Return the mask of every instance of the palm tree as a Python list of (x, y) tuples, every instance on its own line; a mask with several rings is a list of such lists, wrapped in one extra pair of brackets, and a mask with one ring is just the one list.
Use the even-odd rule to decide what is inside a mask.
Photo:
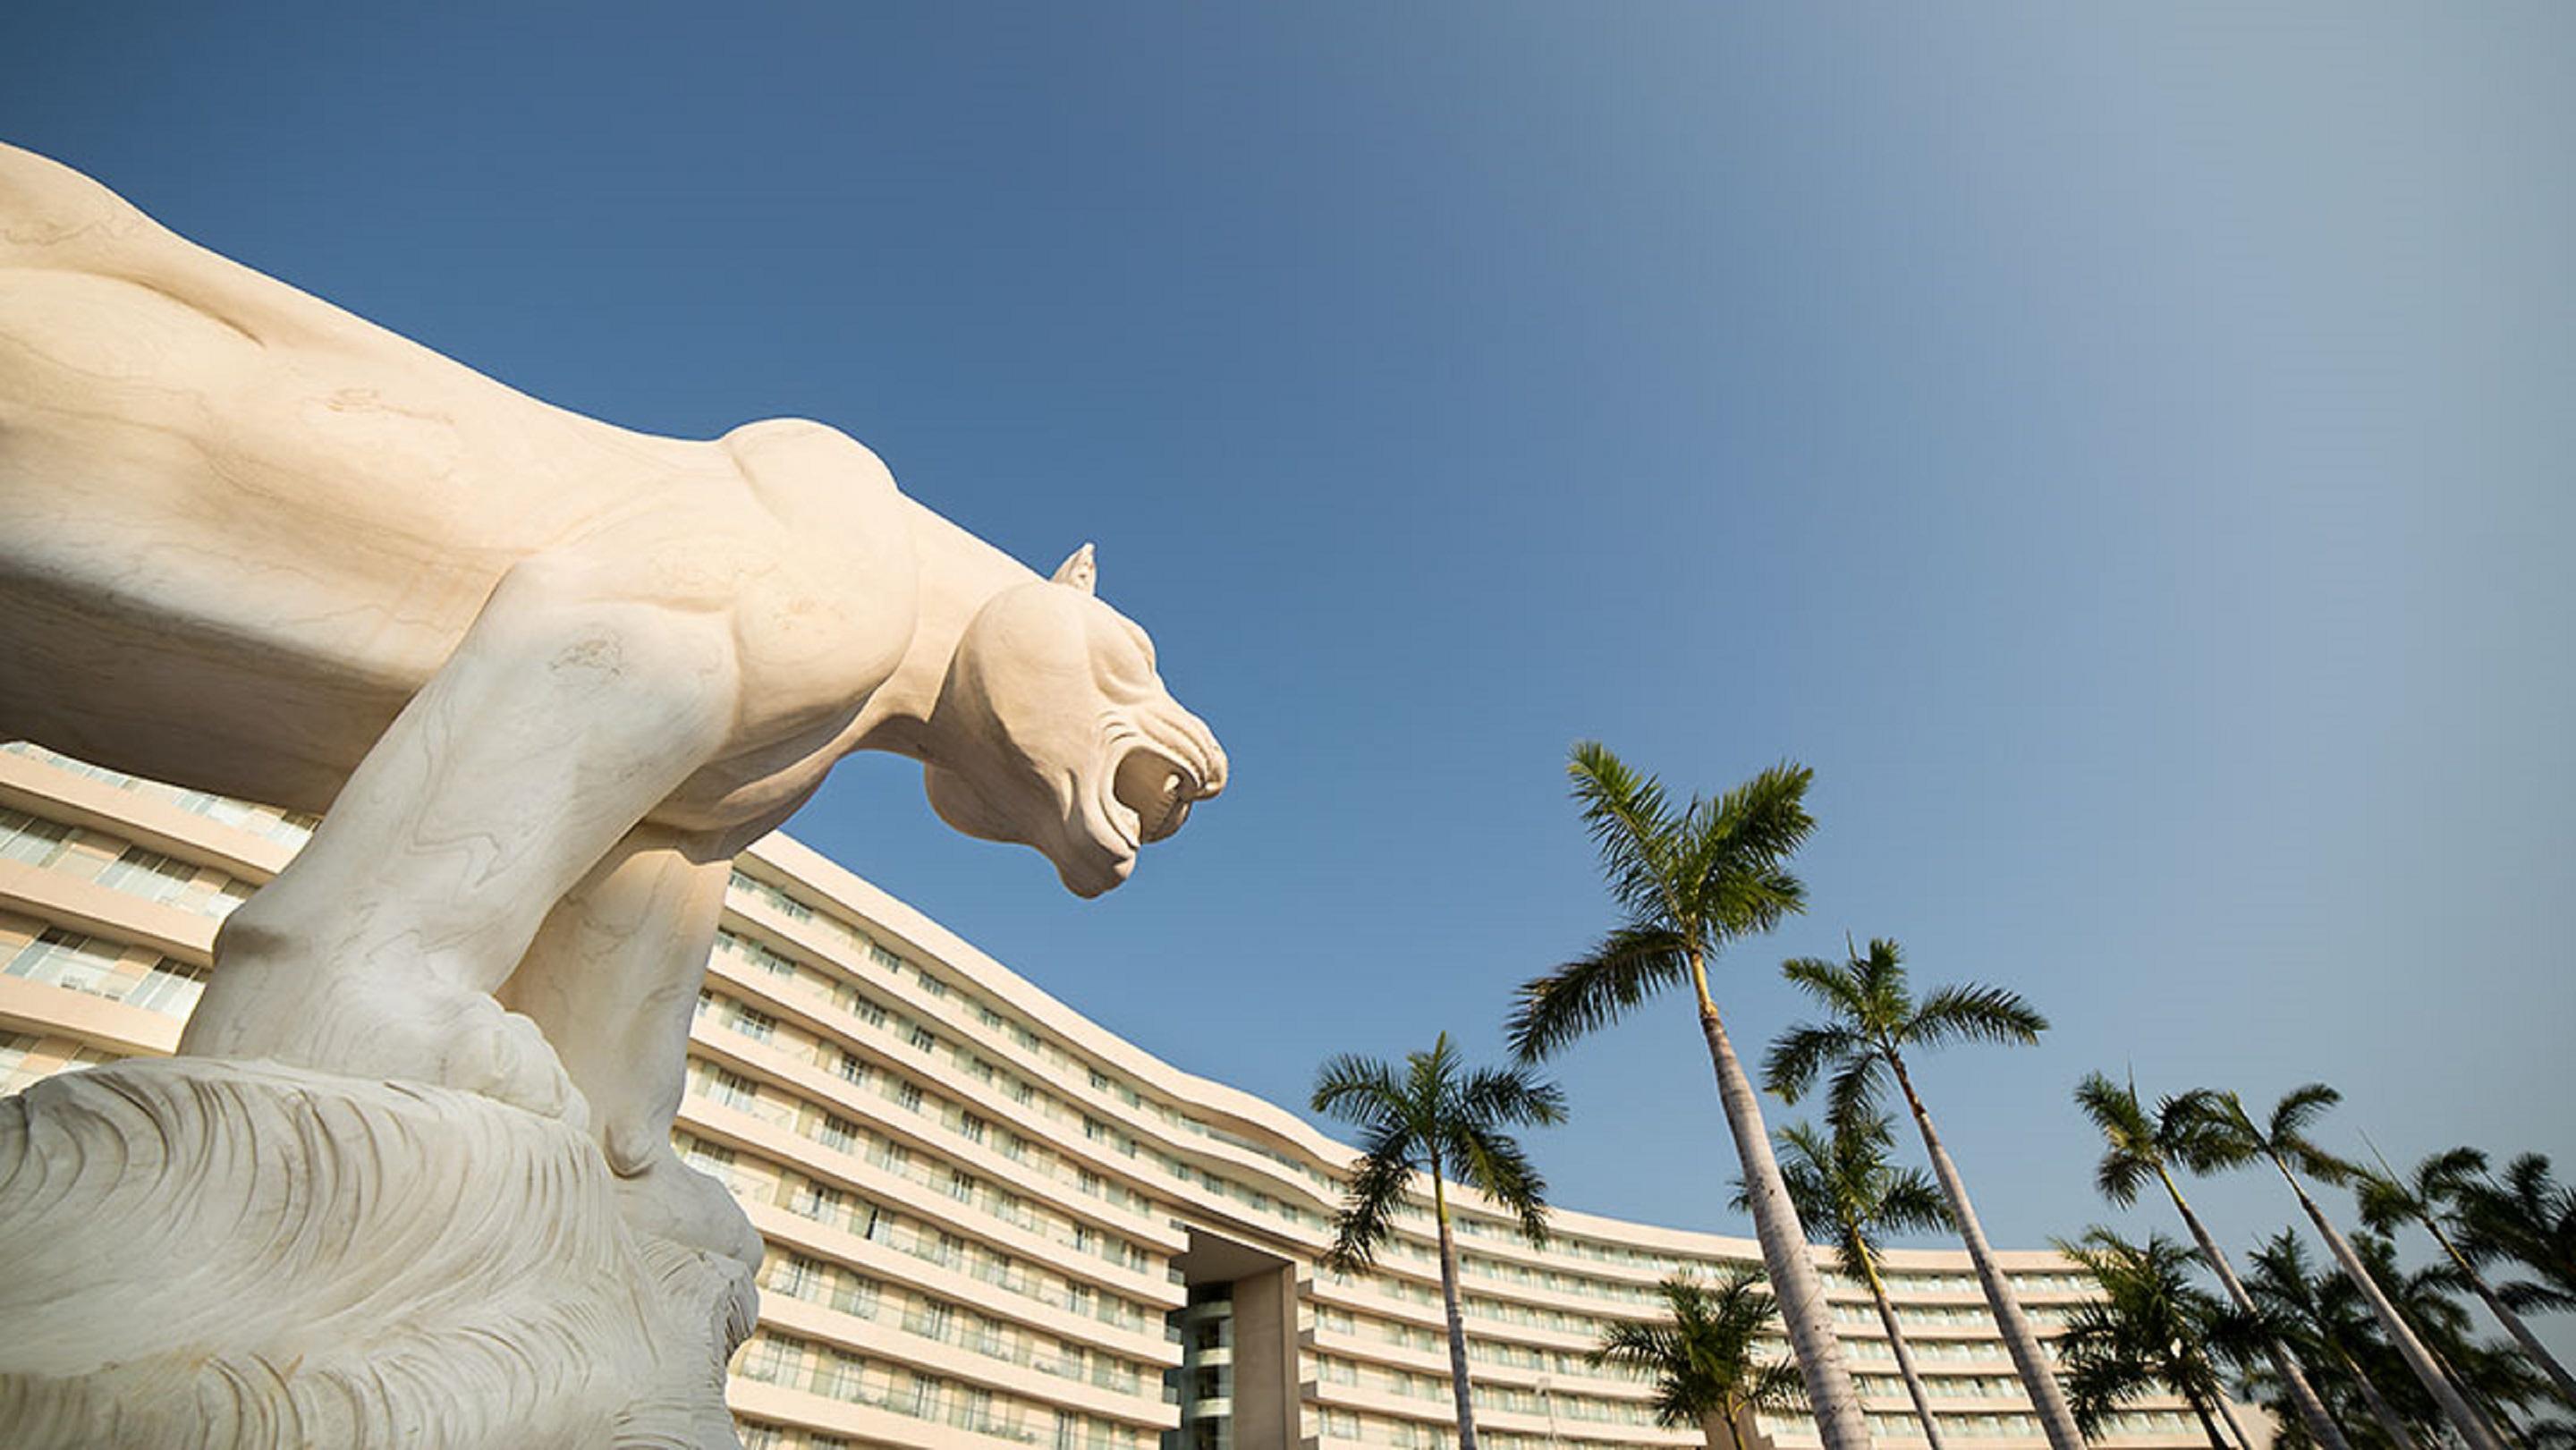
[(2501, 1177), (2473, 1187), (2461, 1210), (2462, 1248), (2473, 1262), (2483, 1265), (2511, 1261), (2534, 1273), (2534, 1280), (2499, 1285), (2498, 1296), (2520, 1312), (2576, 1312), (2576, 1187), (2557, 1184), (2547, 1156), (2529, 1152), (2515, 1158)]
[(2473, 1148), (2460, 1147), (2423, 1159), (2409, 1178), (2401, 1180), (2383, 1159), (2380, 1173), (2363, 1172), (2356, 1180), (2356, 1196), (2363, 1221), (2380, 1234), (2393, 1233), (2398, 1222), (2413, 1221), (2427, 1230), (2467, 1286), (2475, 1293), (2533, 1364), (2548, 1375), (2569, 1405), (2576, 1406), (2576, 1378), (2538, 1339), (2515, 1311), (2504, 1302), (2453, 1237), (2457, 1218), (2487, 1177), (2486, 1155)]
[[(2119, 1084), (2098, 1072), (2087, 1075), (2075, 1090), (2076, 1103), (2106, 1139), (2105, 1153), (2096, 1168), (2095, 1185), (2105, 1199), (2123, 1208), (2132, 1204), (2150, 1176), (2163, 1187), (2209, 1266), (2241, 1314), (2254, 1315), (2255, 1304), (2227, 1258), (2180, 1190), (2171, 1168), (2194, 1151), (2193, 1134), (2206, 1132), (2207, 1115), (2190, 1094), (2162, 1099), (2151, 1118), (2138, 1097), (2133, 1082)], [(2299, 1421), (2320, 1450), (2351, 1450), (2295, 1356), (2278, 1339), (2266, 1339), (2262, 1349)]]
[(2363, 1403), (2374, 1425), (2392, 1450), (2415, 1450), (2422, 1441), (2377, 1385), (2378, 1361), (2395, 1359), (2356, 1285), (2341, 1274), (2311, 1274), (2304, 1246), (2290, 1230), (2283, 1230), (2250, 1254), (2246, 1285), (2259, 1310), (2263, 1332), (2342, 1370), (2345, 1384)]
[(1754, 1089), (1732, 1045), (1709, 988), (1709, 966), (1725, 943), (1769, 929), (1804, 906), (1804, 889), (1787, 862), (1815, 826), (1802, 801), (1813, 772), (1788, 764), (1773, 767), (1725, 793), (1674, 807), (1659, 780), (1636, 772), (1598, 742), (1574, 746), (1568, 772), (1623, 921), (1586, 956), (1524, 984), (1508, 1027), (1512, 1045), (1523, 1063), (1539, 1061), (1621, 1017), (1658, 991), (1687, 983), (1711, 1060), (1766, 1266), (1825, 1450), (1867, 1450), (1871, 1443), (1865, 1416), (1843, 1363), (1834, 1324), (1799, 1221), (1783, 1185)]
[(2311, 1083), (2293, 1090), (2277, 1103), (2265, 1125), (2258, 1128), (2234, 1093), (2211, 1093), (2196, 1097), (2188, 1115), (2194, 1135), (2189, 1166), (2199, 1173), (2235, 1167), (2260, 1159), (2269, 1162), (2288, 1185), (2345, 1275), (2361, 1290), (2391, 1345), (2470, 1450), (2503, 1450), (2342, 1235), (2310, 1196), (2299, 1175), (2303, 1172), (2328, 1183), (2347, 1183), (2354, 1173), (2350, 1165), (2319, 1147), (2307, 1134), (2312, 1121), (2341, 1099), (2338, 1092), (2322, 1083)]
[(1476, 1440), (1458, 1280), (1458, 1264), (1445, 1183), (1454, 1176), (1512, 1212), (1532, 1244), (1546, 1242), (1545, 1182), (1504, 1126), (1556, 1124), (1565, 1118), (1563, 1091), (1520, 1067), (1465, 1072), (1445, 1031), (1429, 1052), (1410, 1053), (1403, 1068), (1355, 1055), (1337, 1055), (1322, 1066), (1312, 1095), (1311, 1108), (1362, 1128), (1361, 1154), (1345, 1203), (1335, 1217), (1335, 1242), (1327, 1262), (1345, 1272), (1364, 1268), (1393, 1231), (1418, 1169), (1430, 1179), (1461, 1450), (1475, 1450)]
[[(2057, 1344), (2073, 1414), (2087, 1435), (2100, 1434), (2118, 1406), (2164, 1388), (2186, 1401), (2214, 1450), (2248, 1450), (2250, 1444), (2229, 1403), (2222, 1375), (2208, 1348), (2211, 1332), (2227, 1312), (2219, 1300), (2191, 1283), (2188, 1266), (2195, 1255), (2176, 1242), (2154, 1233), (2142, 1244), (2130, 1243), (2098, 1225), (2079, 1242), (2057, 1241), (2058, 1250), (2093, 1274), (2102, 1296), (2076, 1308)], [(2221, 1435), (2212, 1413), (2226, 1417), (2234, 1443)]]
[(2514, 1351), (2474, 1340), (2469, 1312), (2454, 1296), (2467, 1288), (2456, 1267), (2438, 1262), (2410, 1272), (2399, 1265), (2394, 1244), (2384, 1236), (2366, 1231), (2353, 1236), (2354, 1249), (2377, 1285), (2417, 1334), (2435, 1364), (2456, 1387), (2490, 1436), (2505, 1442), (2505, 1406), (2524, 1407), (2536, 1396), (2548, 1395), (2548, 1382)]
[(1931, 1450), (1943, 1450), (1943, 1440), (1926, 1390), (1876, 1265), (1883, 1233), (1947, 1229), (1952, 1221), (1937, 1188), (1918, 1170), (1898, 1168), (1888, 1160), (1893, 1139), (1888, 1115), (1867, 1114), (1826, 1131), (1802, 1122), (1780, 1132), (1783, 1182), (1805, 1228), (1815, 1242), (1833, 1245), (1842, 1275), (1867, 1286)]
[(1753, 1411), (1793, 1408), (1799, 1399), (1799, 1372), (1791, 1361), (1759, 1362), (1759, 1335), (1775, 1308), (1758, 1269), (1739, 1264), (1712, 1286), (1682, 1274), (1664, 1280), (1660, 1287), (1672, 1316), (1667, 1322), (1625, 1321), (1613, 1324), (1587, 1359), (1594, 1368), (1615, 1364), (1652, 1376), (1655, 1382), (1655, 1412), (1658, 1423), (1675, 1427), (1699, 1425), (1709, 1450), (1746, 1450), (1736, 1426), (1740, 1417)]
[(1766, 1084), (1788, 1101), (1796, 1102), (1820, 1075), (1831, 1072), (1831, 1114), (1841, 1121), (1872, 1111), (1884, 1082), (1892, 1078), (1910, 1110), (2001, 1334), (2053, 1450), (2083, 1450), (2083, 1438), (2036, 1335), (1980, 1226), (1962, 1180), (1907, 1072), (1905, 1050), (1962, 1041), (2032, 1044), (2049, 1024), (2014, 992), (1974, 984), (1939, 988), (1917, 1003), (1908, 987), (1897, 944), (1881, 938), (1839, 963), (1809, 957), (1784, 963), (1784, 975), (1826, 1007), (1830, 1021), (1793, 1026), (1774, 1043), (1766, 1063)]

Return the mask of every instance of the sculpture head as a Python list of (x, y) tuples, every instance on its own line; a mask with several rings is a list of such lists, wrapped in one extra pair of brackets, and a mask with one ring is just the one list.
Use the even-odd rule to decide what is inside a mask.
[(1181, 826), (1194, 802), (1217, 795), (1225, 783), (1227, 758), (1205, 725), (1171, 698), (1156, 671), (1153, 647), (1145, 632), (1097, 598), (1092, 546), (1084, 545), (1049, 579), (1007, 587), (984, 602), (959, 640), (931, 718), (934, 746), (925, 769), (926, 792), (935, 810), (952, 827), (978, 838), (1031, 845), (1050, 859), (1067, 888), (1084, 898), (1098, 896), (1127, 879), (1140, 846), (1165, 838)]

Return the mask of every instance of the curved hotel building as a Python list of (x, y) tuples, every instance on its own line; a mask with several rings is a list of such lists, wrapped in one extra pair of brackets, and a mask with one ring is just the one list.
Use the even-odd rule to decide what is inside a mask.
[[(697, 1015), (679, 1140), (688, 1159), (729, 1184), (768, 1243), (759, 1326), (734, 1362), (731, 1400), (747, 1447), (782, 1450), (1029, 1445), (1064, 1450), (1448, 1446), (1456, 1439), (1430, 1220), (1417, 1213), (1370, 1273), (1344, 1277), (1319, 1266), (1351, 1151), (1275, 1105), (1168, 1066), (1079, 1015), (937, 924), (791, 840), (774, 836), (741, 859)], [(107, 772), (25, 745), (0, 746), (0, 1093), (73, 1066), (170, 1050), (205, 978), (215, 923), (298, 850), (312, 821)], [(1656, 1315), (1661, 1277), (1760, 1260), (1752, 1242), (1560, 1211), (1543, 1250), (1471, 1199), (1458, 1206), (1465, 1319), (1481, 1441), (1491, 1450), (1701, 1445), (1701, 1432), (1656, 1426), (1647, 1383), (1585, 1363), (1611, 1321)], [(1886, 1274), (1951, 1447), (2044, 1446), (1962, 1254), (1895, 1251)], [(1826, 1283), (1879, 1440), (1901, 1446), (1923, 1440), (1869, 1299), (1826, 1261)], [(2004, 1256), (2043, 1334), (2086, 1294), (2086, 1280), (2053, 1253)], [(2104, 1443), (2143, 1450), (2203, 1443), (2179, 1402), (2151, 1401), (2118, 1418)], [(1761, 1421), (1760, 1435), (1788, 1447), (1816, 1444), (1812, 1424), (1793, 1414)]]

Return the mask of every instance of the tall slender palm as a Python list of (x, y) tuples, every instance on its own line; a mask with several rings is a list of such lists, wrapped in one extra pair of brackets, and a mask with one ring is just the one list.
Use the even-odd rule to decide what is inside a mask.
[(2527, 1153), (2516, 1157), (2501, 1176), (2477, 1186), (2468, 1194), (2460, 1216), (2463, 1250), (2482, 1267), (2509, 1261), (2531, 1271), (2533, 1280), (2500, 1285), (2498, 1296), (2521, 1312), (2576, 1312), (2576, 1185), (2559, 1185), (2546, 1155)]
[(1430, 1051), (1409, 1054), (1403, 1067), (1354, 1055), (1337, 1055), (1322, 1066), (1311, 1098), (1313, 1109), (1362, 1128), (1361, 1159), (1335, 1223), (1335, 1242), (1327, 1261), (1347, 1271), (1366, 1266), (1393, 1232), (1418, 1170), (1430, 1180), (1461, 1450), (1474, 1450), (1476, 1439), (1458, 1279), (1458, 1263), (1446, 1186), (1452, 1179), (1473, 1187), (1514, 1214), (1531, 1243), (1547, 1240), (1545, 1184), (1517, 1141), (1501, 1130), (1512, 1125), (1561, 1123), (1565, 1115), (1562, 1090), (1521, 1068), (1465, 1070), (1445, 1031)]
[(1766, 1266), (1825, 1450), (1869, 1450), (1870, 1436), (1796, 1212), (1783, 1186), (1755, 1091), (1733, 1046), (1709, 987), (1710, 965), (1725, 944), (1769, 929), (1804, 906), (1804, 889), (1787, 863), (1815, 826), (1802, 801), (1813, 774), (1801, 766), (1779, 765), (1722, 794), (1675, 807), (1659, 780), (1639, 773), (1597, 742), (1576, 745), (1569, 766), (1573, 792), (1624, 920), (1587, 955), (1523, 985), (1508, 1029), (1523, 1063), (1544, 1058), (1621, 1017), (1661, 990), (1686, 984), (1709, 1052)]
[(2392, 1450), (2414, 1450), (2425, 1441), (2379, 1387), (2377, 1376), (2383, 1372), (2402, 1373), (2357, 1285), (2342, 1273), (2312, 1273), (2304, 1246), (2291, 1230), (2283, 1230), (2248, 1255), (2247, 1287), (2258, 1308), (2266, 1335), (2287, 1341), (2316, 1361), (2342, 1370), (2341, 1384), (2362, 1401), (2372, 1422)]
[(1793, 1026), (1774, 1043), (1766, 1063), (1766, 1084), (1790, 1102), (1796, 1102), (1821, 1075), (1831, 1073), (1830, 1103), (1835, 1119), (1851, 1119), (1872, 1110), (1884, 1085), (1892, 1079), (1914, 1120), (2000, 1331), (2052, 1450), (2082, 1450), (2083, 1439), (2036, 1334), (1983, 1232), (1958, 1171), (1909, 1075), (1905, 1051), (1963, 1041), (2032, 1044), (2049, 1024), (2014, 992), (1979, 985), (1943, 986), (1917, 1002), (1909, 989), (1898, 945), (1882, 938), (1839, 962), (1804, 957), (1784, 963), (1784, 976), (1814, 997), (1829, 1013), (1827, 1022)]
[(2380, 1173), (2362, 1172), (2354, 1183), (2360, 1215), (2373, 1230), (2388, 1235), (2401, 1222), (2419, 1223), (2434, 1240), (2457, 1272), (2534, 1365), (2550, 1377), (2562, 1399), (2576, 1407), (2576, 1380), (2487, 1281), (2455, 1237), (2457, 1217), (2487, 1179), (2487, 1157), (2474, 1148), (2460, 1147), (2422, 1159), (2410, 1176), (2402, 1179), (2382, 1160)]
[(2311, 1196), (2301, 1178), (2302, 1173), (2333, 1185), (2350, 1181), (2352, 1166), (2317, 1145), (2307, 1134), (2315, 1119), (2340, 1100), (2340, 1093), (2322, 1083), (2311, 1083), (2291, 1091), (2276, 1104), (2265, 1125), (2257, 1126), (2234, 1093), (2210, 1093), (2195, 1099), (2190, 1114), (2195, 1135), (2188, 1165), (2198, 1172), (2232, 1168), (2260, 1159), (2272, 1165), (2291, 1190), (2340, 1267), (2362, 1292), (2390, 1344), (2396, 1348), (2411, 1372), (2470, 1450), (2503, 1450), (2354, 1251)]
[(1587, 1359), (1595, 1368), (1616, 1364), (1653, 1378), (1656, 1421), (1666, 1426), (1700, 1426), (1708, 1450), (1746, 1450), (1736, 1425), (1749, 1411), (1791, 1409), (1799, 1400), (1799, 1372), (1790, 1360), (1761, 1362), (1759, 1335), (1775, 1308), (1758, 1269), (1737, 1265), (1712, 1286), (1684, 1274), (1665, 1279), (1660, 1287), (1671, 1316), (1668, 1321), (1622, 1321), (1613, 1324)]
[(1877, 1267), (1884, 1233), (1948, 1229), (1952, 1219), (1936, 1187), (1918, 1170), (1901, 1168), (1888, 1161), (1893, 1139), (1888, 1115), (1865, 1114), (1825, 1129), (1801, 1122), (1779, 1132), (1783, 1181), (1811, 1240), (1834, 1247), (1840, 1273), (1868, 1288), (1931, 1450), (1943, 1450), (1944, 1442), (1924, 1384)]
[[(2119, 1083), (2098, 1072), (2087, 1075), (2074, 1091), (2077, 1104), (2103, 1135), (2107, 1146), (2094, 1174), (2096, 1186), (2105, 1199), (2124, 1208), (2133, 1203), (2150, 1176), (2163, 1187), (2201, 1253), (2240, 1313), (2253, 1316), (2255, 1304), (2227, 1258), (2181, 1191), (2171, 1169), (2193, 1150), (2192, 1134), (2206, 1132), (2207, 1115), (2190, 1094), (2162, 1099), (2152, 1117), (2138, 1098), (2133, 1082)], [(2300, 1423), (2320, 1450), (2351, 1450), (2296, 1357), (2279, 1339), (2268, 1339), (2262, 1349)]]
[[(2163, 1388), (2186, 1401), (2214, 1450), (2249, 1450), (2250, 1444), (2229, 1403), (2222, 1373), (2209, 1348), (2210, 1337), (2227, 1312), (2219, 1300), (2190, 1282), (2191, 1251), (2157, 1233), (2136, 1245), (2097, 1225), (2078, 1242), (2056, 1241), (2058, 1250), (2093, 1274), (2102, 1294), (2075, 1309), (2057, 1343), (2072, 1411), (2087, 1435), (2100, 1434), (2119, 1406)], [(2213, 1415), (2226, 1418), (2233, 1443), (2221, 1434)]]
[(2509, 1407), (2517, 1410), (2550, 1393), (2547, 1380), (2513, 1349), (2476, 1340), (2469, 1313), (2457, 1297), (2466, 1287), (2456, 1267), (2438, 1261), (2410, 1271), (2399, 1264), (2392, 1240), (2366, 1230), (2353, 1236), (2353, 1247), (2379, 1288), (2417, 1334), (2433, 1361), (2453, 1383), (2491, 1436), (2506, 1442)]

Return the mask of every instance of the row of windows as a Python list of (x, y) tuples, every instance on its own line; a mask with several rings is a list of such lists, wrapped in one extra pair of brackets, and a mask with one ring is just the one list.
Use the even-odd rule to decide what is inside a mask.
[(59, 1072), (118, 1060), (114, 1055), (95, 1050), (70, 1037), (14, 1031), (0, 1032), (0, 1095), (14, 1094), (31, 1084)]
[(889, 1286), (848, 1268), (794, 1252), (773, 1250), (763, 1268), (761, 1283), (770, 1292), (824, 1306), (857, 1319), (897, 1327), (909, 1335), (965, 1348), (981, 1355), (1041, 1373), (1131, 1395), (1145, 1393), (1148, 1381), (1159, 1377), (1160, 1370), (955, 1305), (923, 1290)]
[[(1324, 1445), (1389, 1446), (1401, 1450), (1452, 1450), (1457, 1438), (1452, 1426), (1371, 1415), (1329, 1405), (1317, 1411), (1317, 1424)], [(1634, 1438), (1614, 1435), (1590, 1439), (1565, 1428), (1541, 1436), (1498, 1430), (1480, 1425), (1476, 1437), (1482, 1450), (1584, 1450), (1589, 1447), (1633, 1446)]]
[(160, 800), (233, 829), (261, 836), (293, 848), (300, 848), (319, 824), (318, 817), (253, 804), (147, 780), (92, 765), (27, 742), (0, 743), (0, 750), (37, 760), (64, 772), (109, 784), (133, 794)]
[(0, 973), (70, 989), (184, 1020), (192, 1010), (205, 983), (205, 969), (141, 949), (48, 926), (0, 963)]
[(70, 879), (84, 880), (149, 901), (221, 919), (251, 894), (257, 883), (104, 835), (8, 808), (0, 808), (0, 857), (53, 871)]
[[(1536, 1414), (1553, 1414), (1596, 1423), (1644, 1423), (1643, 1412), (1636, 1402), (1559, 1391), (1545, 1392), (1471, 1381), (1473, 1401), (1482, 1408)], [(1448, 1375), (1416, 1372), (1360, 1363), (1333, 1355), (1318, 1355), (1317, 1370), (1319, 1381), (1439, 1403), (1451, 1402), (1455, 1395)]]
[(747, 1341), (736, 1362), (736, 1373), (755, 1382), (781, 1385), (938, 1424), (961, 1433), (1029, 1445), (1071, 1445), (1087, 1450), (1149, 1450), (1157, 1436), (1151, 1431), (1064, 1411), (978, 1386), (968, 1385), (764, 1328)]
[[(689, 1072), (694, 1091), (706, 1099), (761, 1118), (827, 1148), (864, 1158), (874, 1166), (973, 1205), (993, 1218), (1139, 1274), (1153, 1274), (1160, 1263), (1143, 1246), (989, 1182), (964, 1167), (934, 1156), (917, 1156), (911, 1147), (839, 1115), (830, 1107), (693, 1058)], [(1088, 1171), (1070, 1166), (1051, 1150), (923, 1088), (916, 1080), (879, 1071), (847, 1052), (835, 1052), (835, 1075), (891, 1106), (1017, 1165), (1010, 1177), (1036, 1176), (1063, 1182), (1089, 1196), (1142, 1215), (1151, 1211), (1151, 1202)], [(742, 1031), (740, 1004), (730, 1004), (719, 1019)]]
[(771, 1200), (795, 1215), (888, 1247), (929, 1264), (966, 1275), (1042, 1305), (1138, 1334), (1156, 1333), (1162, 1319), (1162, 1311), (1017, 1258), (1006, 1252), (917, 1220), (894, 1209), (791, 1170), (779, 1171), (774, 1188), (751, 1180), (728, 1150), (677, 1134), (683, 1156), (694, 1165), (726, 1181), (739, 1197)]

